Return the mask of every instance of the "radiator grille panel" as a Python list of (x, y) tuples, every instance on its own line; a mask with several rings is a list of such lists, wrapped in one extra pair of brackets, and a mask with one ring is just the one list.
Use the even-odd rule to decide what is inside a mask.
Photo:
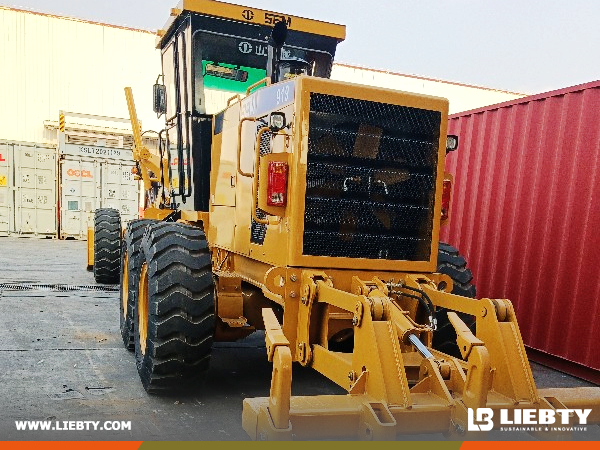
[(310, 109), (303, 253), (307, 255), (377, 259), (421, 261), (429, 260), (432, 234), (435, 183), (441, 112), (314, 93), (312, 92)]

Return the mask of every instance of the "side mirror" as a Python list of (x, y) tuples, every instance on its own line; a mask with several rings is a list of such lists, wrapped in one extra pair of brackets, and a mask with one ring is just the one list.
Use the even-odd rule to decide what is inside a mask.
[(160, 117), (161, 115), (166, 113), (166, 89), (165, 85), (159, 84), (157, 83), (153, 85), (153, 109), (156, 114)]
[(267, 76), (271, 79), (271, 83), (277, 83), (279, 81), (279, 66), (281, 58), (282, 47), (283, 47), (287, 38), (288, 29), (286, 23), (283, 21), (278, 21), (274, 26), (271, 33), (271, 37), (269, 42), (268, 57)]
[(288, 30), (287, 25), (284, 21), (280, 21), (274, 24), (271, 36), (274, 47), (280, 49), (284, 46), (287, 36)]

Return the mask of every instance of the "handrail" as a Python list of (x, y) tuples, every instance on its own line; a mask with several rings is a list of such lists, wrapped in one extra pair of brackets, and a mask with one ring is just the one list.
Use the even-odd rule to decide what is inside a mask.
[(241, 119), (238, 125), (238, 131), (237, 154), (237, 172), (242, 176), (247, 177), (251, 177), (254, 175), (251, 173), (243, 172), (241, 169), (241, 157), (242, 135), (242, 129), (244, 122), (249, 121), (257, 121), (258, 119), (254, 117), (246, 117)]
[(270, 78), (268, 77), (266, 77), (262, 79), (248, 87), (246, 91), (246, 95), (249, 95), (252, 89), (253, 89), (263, 83), (267, 83), (266, 84), (268, 87), (270, 84)]
[(227, 100), (227, 107), (228, 107), (232, 104), (232, 100), (233, 100), (241, 101), (241, 97), (240, 94), (237, 94), (231, 97)]

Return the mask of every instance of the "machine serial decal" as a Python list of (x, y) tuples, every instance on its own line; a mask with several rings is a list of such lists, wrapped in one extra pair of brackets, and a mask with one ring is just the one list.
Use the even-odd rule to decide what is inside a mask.
[(79, 149), (80, 153), (97, 155), (114, 156), (118, 156), (122, 153), (118, 150), (110, 149), (111, 148), (106, 148), (86, 147), (80, 146)]
[(294, 102), (295, 98), (295, 82), (292, 80), (263, 88), (243, 100), (241, 117), (260, 117), (273, 110), (278, 109)]

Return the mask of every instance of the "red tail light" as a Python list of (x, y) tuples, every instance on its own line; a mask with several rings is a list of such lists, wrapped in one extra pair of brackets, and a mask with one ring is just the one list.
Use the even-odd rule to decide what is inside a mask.
[(288, 166), (286, 162), (278, 161), (272, 161), (268, 163), (267, 206), (285, 206), (287, 201), (287, 180)]
[(442, 200), (441, 217), (442, 221), (449, 219), (450, 197), (451, 199), (452, 182), (449, 180), (444, 180), (443, 183)]

